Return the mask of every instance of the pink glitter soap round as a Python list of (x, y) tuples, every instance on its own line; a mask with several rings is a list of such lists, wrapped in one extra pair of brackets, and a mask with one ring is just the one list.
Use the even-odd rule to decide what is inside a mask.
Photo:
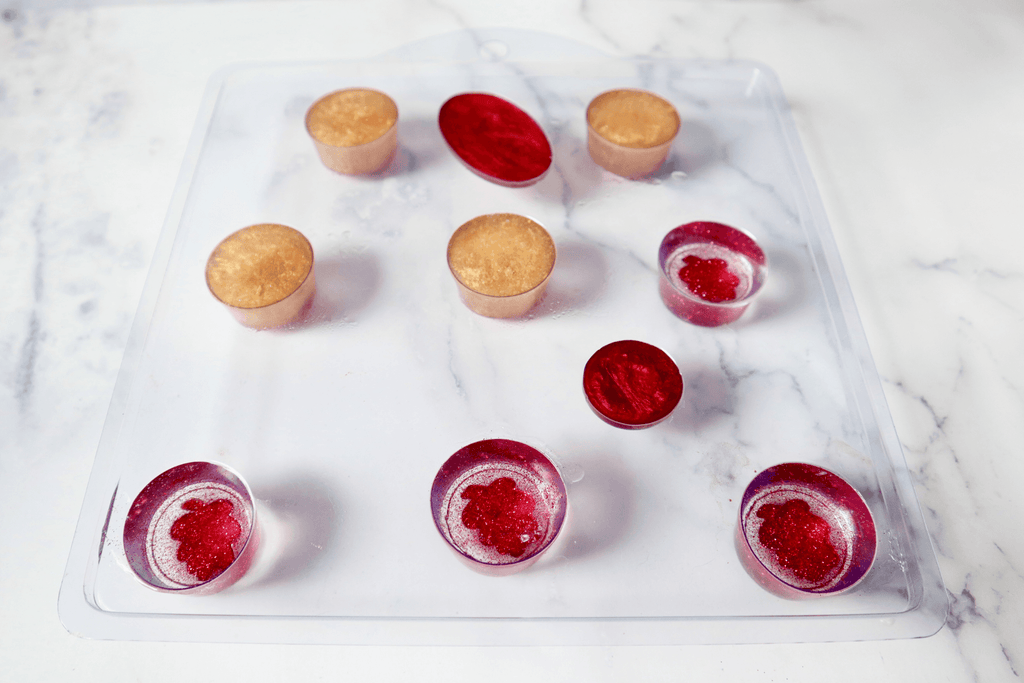
[(458, 451), (441, 467), (434, 481), (431, 493), (432, 514), (438, 531), (463, 562), (476, 571), (495, 576), (517, 573), (535, 563), (558, 535), (566, 516), (567, 502), (564, 482), (553, 464), (540, 452), (520, 442), (499, 439), (475, 442)]
[(737, 536), (737, 549), (747, 571), (768, 591), (789, 598), (834, 594), (848, 590), (861, 581), (873, 564), (877, 542), (874, 520), (865, 501), (851, 485), (830, 471), (805, 463), (785, 463), (769, 468), (758, 475), (747, 488), (741, 503)]
[(222, 590), (239, 579), (250, 566), (258, 543), (255, 510), (252, 494), (239, 475), (225, 466), (206, 462), (194, 462), (181, 465), (166, 471), (149, 483), (135, 499), (126, 520), (124, 530), (124, 546), (129, 565), (142, 582), (154, 590), (206, 594)]
[(686, 224), (671, 231), (664, 238), (659, 250), (659, 263), (661, 270), (660, 293), (665, 304), (676, 315), (694, 324), (711, 327), (729, 323), (738, 319), (761, 290), (767, 275), (767, 257), (754, 239), (744, 232), (723, 224), (703, 221)]

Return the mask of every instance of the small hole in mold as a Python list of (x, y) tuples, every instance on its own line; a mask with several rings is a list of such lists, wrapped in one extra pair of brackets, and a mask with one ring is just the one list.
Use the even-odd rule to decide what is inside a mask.
[(498, 40), (489, 40), (480, 45), (479, 52), (481, 58), (487, 61), (500, 61), (507, 56), (509, 49), (507, 44)]

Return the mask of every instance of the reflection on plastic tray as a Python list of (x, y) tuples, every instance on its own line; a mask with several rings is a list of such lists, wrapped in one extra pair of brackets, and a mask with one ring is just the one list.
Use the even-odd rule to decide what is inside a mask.
[[(935, 632), (945, 616), (944, 590), (832, 237), (779, 85), (771, 71), (758, 64), (614, 59), (537, 34), (495, 33), (451, 36), (372, 61), (229, 69), (211, 82), (132, 335), (89, 486), (60, 598), (60, 615), (70, 631), (92, 638), (367, 643), (557, 644), (788, 641), (914, 637)], [(841, 474), (863, 494), (879, 527), (879, 553), (869, 577), (848, 595), (808, 601), (783, 601), (760, 588), (745, 572), (733, 548), (738, 507), (745, 485), (761, 470), (787, 460), (813, 463)], [(219, 460), (245, 475), (258, 502), (264, 539), (251, 574), (224, 593), (202, 598), (159, 594), (142, 587), (127, 569), (119, 539), (128, 505), (147, 481), (173, 465), (192, 460)], [(525, 573), (498, 579), (475, 574), (457, 563), (431, 522), (430, 483), (442, 462), (469, 442), (492, 438), (516, 439), (540, 450), (558, 464), (568, 484), (569, 519), (555, 546)], [(257, 332), (238, 325), (207, 292), (202, 271), (211, 249), (231, 231), (258, 222), (278, 222), (301, 229), (315, 247), (317, 292), (310, 321), (293, 329)], [(718, 328), (696, 327), (672, 315), (659, 296), (658, 244), (670, 229), (699, 219), (738, 226), (757, 238), (772, 269), (762, 294), (738, 322)], [(473, 216), (496, 211), (526, 214), (549, 229), (559, 253), (546, 296), (525, 320), (494, 320), (474, 315), (461, 302), (444, 257), (453, 230)], [(437, 109), (450, 95), (469, 91), (489, 91), (519, 105), (545, 128), (554, 149), (554, 166), (539, 184), (518, 190), (491, 184), (468, 171), (448, 150), (437, 127)], [(640, 432), (615, 429), (593, 415), (581, 388), (583, 366), (594, 351), (617, 339), (638, 339), (661, 347), (678, 362), (687, 388), (670, 420)], [(664, 167), (647, 181), (628, 181), (601, 170), (587, 155), (584, 110), (590, 98), (612, 87), (643, 87), (672, 100), (685, 122)], [(394, 97), (400, 112), (398, 156), (385, 172), (373, 177), (343, 177), (322, 167), (302, 124), (307, 107), (322, 94), (346, 86), (374, 87)], [(504, 60), (478, 55), (478, 40), (500, 39), (510, 48)]]

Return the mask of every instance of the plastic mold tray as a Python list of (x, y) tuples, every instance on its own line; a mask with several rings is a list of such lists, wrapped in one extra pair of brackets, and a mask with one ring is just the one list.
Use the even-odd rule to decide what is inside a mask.
[[(945, 591), (838, 254), (779, 82), (768, 67), (751, 63), (612, 58), (544, 35), (495, 30), (447, 36), (364, 62), (231, 67), (213, 78), (200, 113), (121, 369), (76, 532), (58, 606), (68, 630), (95, 639), (414, 644), (598, 644), (821, 641), (919, 637), (940, 629), (946, 610)], [(879, 551), (870, 575), (851, 593), (824, 599), (788, 602), (763, 591), (744, 571), (733, 548), (738, 508), (745, 486), (760, 470), (785, 461), (805, 461), (837, 472), (861, 491), (878, 523)], [(223, 461), (244, 475), (256, 497), (264, 541), (251, 573), (226, 592), (201, 598), (160, 594), (141, 586), (127, 568), (120, 539), (127, 507), (145, 484), (165, 469), (189, 460)], [(558, 464), (568, 484), (570, 517), (555, 547), (528, 571), (504, 579), (476, 575), (456, 562), (431, 523), (430, 484), (440, 464), (461, 447), (485, 438), (510, 438), (537, 447)], [(309, 321), (292, 329), (257, 332), (238, 325), (207, 291), (202, 272), (216, 242), (241, 226), (275, 221), (298, 228), (314, 243), (318, 290)], [(670, 314), (658, 295), (658, 246), (669, 229), (697, 219), (723, 222), (751, 232), (768, 254), (771, 270), (762, 296), (737, 323), (714, 329), (693, 326)], [(475, 315), (461, 303), (444, 258), (451, 231), (476, 214), (523, 213), (546, 226), (559, 254), (544, 300), (525, 320), (494, 320)], [(555, 163), (540, 183), (520, 190), (493, 185), (471, 173), (449, 152), (437, 126), (437, 110), (450, 95), (488, 91), (519, 105), (540, 123), (552, 142)], [(596, 349), (621, 338), (655, 343), (678, 361), (687, 388), (672, 418), (648, 430), (624, 431), (605, 424), (590, 411), (581, 387), (583, 365)], [(684, 122), (665, 166), (647, 181), (627, 181), (600, 169), (587, 155), (584, 110), (593, 96), (615, 87), (644, 87), (674, 102)], [(386, 171), (371, 177), (344, 177), (322, 167), (302, 123), (308, 105), (327, 92), (352, 85), (386, 91), (400, 106), (399, 153)]]

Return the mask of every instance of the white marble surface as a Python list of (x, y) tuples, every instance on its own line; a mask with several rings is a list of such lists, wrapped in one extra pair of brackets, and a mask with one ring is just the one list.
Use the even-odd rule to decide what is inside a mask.
[[(255, 680), (343, 675), (384, 680), (515, 679), (528, 675), (570, 680), (702, 677), (714, 680), (1016, 680), (1024, 664), (1023, 545), (1015, 528), (1023, 507), (1013, 482), (1022, 472), (1012, 447), (1021, 441), (1021, 290), (1019, 216), (1024, 103), (1024, 12), (1015, 2), (978, 2), (536, 2), (510, 6), (465, 2), (135, 4), (102, 6), (76, 2), (0, 2), (0, 280), (8, 293), (0, 310), (0, 487), (5, 505), (0, 528), (0, 666), (11, 680), (208, 680), (233, 673)], [(354, 59), (454, 29), (509, 26), (548, 31), (615, 54), (754, 59), (772, 65), (782, 80), (835, 233), (939, 559), (951, 604), (947, 627), (931, 638), (906, 641), (758, 646), (511, 648), (357, 648), (93, 642), (67, 635), (56, 618), (56, 596), (120, 359), (205, 84), (216, 68), (235, 62)]]

